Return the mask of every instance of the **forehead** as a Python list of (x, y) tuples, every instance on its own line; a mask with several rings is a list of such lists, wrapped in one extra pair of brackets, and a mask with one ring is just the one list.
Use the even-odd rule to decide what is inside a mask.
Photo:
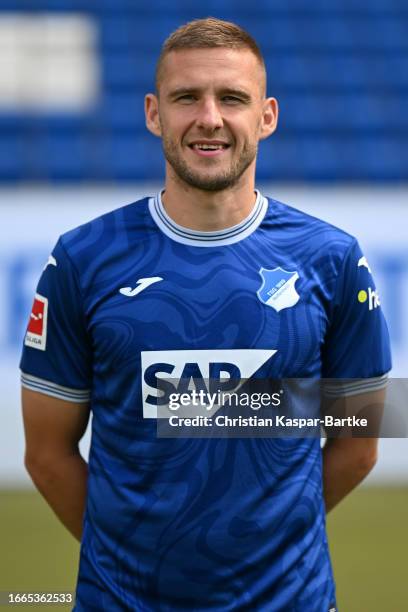
[(264, 77), (263, 70), (257, 57), (248, 49), (208, 48), (210, 49), (190, 49), (171, 51), (164, 57), (160, 72), (159, 86), (161, 91), (167, 93), (173, 89), (181, 87), (197, 88), (220, 87), (238, 87), (252, 90), (255, 88), (264, 87)]

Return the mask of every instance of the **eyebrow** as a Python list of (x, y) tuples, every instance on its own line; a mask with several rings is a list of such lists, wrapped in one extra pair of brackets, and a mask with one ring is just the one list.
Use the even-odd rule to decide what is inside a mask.
[[(247, 102), (251, 101), (251, 95), (245, 91), (241, 89), (235, 88), (227, 88), (219, 90), (218, 95), (224, 96), (229, 95), (238, 97)], [(201, 92), (200, 88), (188, 87), (181, 87), (173, 90), (169, 92), (168, 97), (171, 98), (175, 98), (181, 95), (196, 95)]]

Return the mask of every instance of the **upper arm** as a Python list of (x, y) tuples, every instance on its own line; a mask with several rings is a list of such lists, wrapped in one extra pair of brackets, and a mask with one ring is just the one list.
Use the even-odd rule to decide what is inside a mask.
[[(338, 430), (333, 428), (330, 432), (327, 428), (326, 432), (329, 436), (334, 433), (333, 437), (348, 437), (375, 438), (379, 437), (385, 402), (386, 392), (386, 379), (380, 377), (372, 379), (360, 379), (360, 382), (345, 383), (341, 380), (335, 381), (330, 381), (330, 385), (326, 383), (326, 389), (339, 389), (331, 395), (324, 395), (322, 402), (322, 411), (323, 415), (330, 415), (336, 418), (356, 417), (356, 419), (366, 419), (367, 425), (356, 426), (353, 428), (344, 427)], [(380, 386), (375, 390), (363, 393), (348, 394), (340, 395), (342, 390), (351, 389), (353, 384), (358, 385), (358, 384)]]
[(323, 350), (323, 412), (338, 417), (354, 416), (368, 419), (367, 427), (350, 428), (335, 432), (326, 431), (327, 435), (342, 436), (329, 440), (356, 457), (356, 461), (371, 456), (375, 456), (385, 401), (386, 374), (391, 368), (390, 344), (387, 328), (369, 265), (357, 242), (353, 241), (348, 250), (338, 274), (336, 288), (331, 304), (330, 319)]
[(92, 384), (92, 357), (90, 341), (87, 329), (78, 274), (60, 239), (53, 251), (53, 265), (46, 265), (41, 276), (27, 330), (21, 362), (23, 415), (26, 440), (26, 461), (40, 460), (43, 465), (52, 453), (54, 457), (78, 452), (78, 443), (84, 432), (89, 418), (89, 406)]
[(322, 377), (328, 379), (366, 379), (380, 376), (391, 370), (391, 361), (389, 335), (372, 274), (357, 242), (353, 242), (342, 262), (341, 268), (338, 273), (335, 292), (330, 302), (329, 323), (325, 337), (322, 358)]
[(28, 389), (22, 388), (22, 397), (23, 416), (26, 444), (26, 463), (41, 457), (60, 456), (78, 452), (78, 444), (86, 429), (90, 414), (89, 405), (84, 403), (77, 403), (56, 398)]

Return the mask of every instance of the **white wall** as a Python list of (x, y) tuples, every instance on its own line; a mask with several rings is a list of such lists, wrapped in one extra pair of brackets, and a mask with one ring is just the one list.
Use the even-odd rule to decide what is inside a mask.
[[(0, 190), (0, 287), (3, 298), (0, 302), (0, 317), (3, 324), (0, 328), (0, 376), (3, 392), (0, 401), (1, 424), (0, 433), (0, 485), (11, 486), (29, 483), (23, 467), (23, 434), (19, 403), (19, 381), (18, 364), (21, 345), (35, 286), (44, 263), (59, 234), (106, 211), (157, 191), (156, 187), (141, 188), (139, 184), (133, 188), (77, 188)], [(283, 186), (265, 185), (263, 192), (337, 225), (357, 236), (373, 270), (389, 325), (393, 345), (394, 377), (408, 378), (408, 229), (408, 189), (382, 188), (311, 188), (307, 186), (294, 189)], [(408, 440), (404, 439), (382, 440), (380, 461), (370, 481), (404, 481), (408, 482)]]

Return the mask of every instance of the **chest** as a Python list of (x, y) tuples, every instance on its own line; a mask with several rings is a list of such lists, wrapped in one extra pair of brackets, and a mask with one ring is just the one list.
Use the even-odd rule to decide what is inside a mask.
[(274, 350), (273, 376), (310, 376), (319, 372), (321, 347), (327, 325), (323, 283), (319, 273), (305, 262), (291, 259), (287, 253), (238, 246), (234, 249), (185, 249), (181, 251), (164, 251), (156, 259), (140, 264), (136, 255), (123, 257), (109, 274), (103, 269), (95, 279), (95, 289), (87, 307), (88, 323), (96, 360), (107, 367), (113, 364), (117, 367), (139, 361), (143, 353), (158, 351), (219, 351), (257, 349)]

